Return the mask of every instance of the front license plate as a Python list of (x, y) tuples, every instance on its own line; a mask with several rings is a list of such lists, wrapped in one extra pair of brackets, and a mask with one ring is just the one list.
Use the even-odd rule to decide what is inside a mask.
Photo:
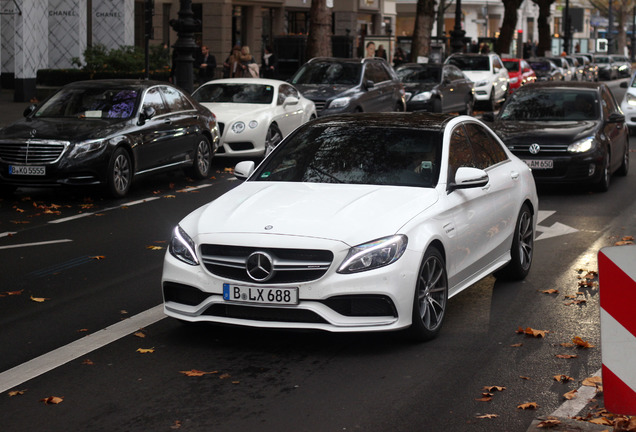
[(31, 175), (42, 176), (46, 175), (46, 166), (23, 166), (9, 165), (9, 174), (14, 175)]
[(223, 296), (224, 300), (229, 301), (247, 303), (267, 304), (286, 305), (293, 305), (298, 304), (298, 288), (279, 288), (242, 286), (223, 283)]
[(525, 163), (532, 169), (552, 169), (553, 167), (553, 160), (524, 160)]

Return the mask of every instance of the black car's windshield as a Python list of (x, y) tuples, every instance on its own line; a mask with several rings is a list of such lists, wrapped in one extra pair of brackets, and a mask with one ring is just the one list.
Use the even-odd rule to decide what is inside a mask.
[(500, 120), (527, 121), (581, 121), (598, 119), (600, 114), (598, 98), (596, 92), (587, 90), (571, 90), (557, 88), (553, 89), (534, 89), (530, 91), (512, 93), (510, 101), (501, 109)]
[(455, 56), (448, 59), (448, 63), (456, 66), (460, 69), (464, 71), (490, 71), (490, 62), (488, 56)]
[(437, 67), (408, 67), (397, 70), (397, 74), (400, 80), (405, 83), (430, 83), (432, 84), (441, 82), (441, 68)]
[(550, 63), (546, 61), (537, 61), (533, 62), (529, 62), (530, 66), (535, 72), (539, 71), (540, 72), (549, 72), (551, 69)]
[(294, 76), (291, 80), (292, 84), (327, 84), (350, 85), (357, 85), (361, 80), (362, 65), (359, 63), (323, 62), (312, 62), (304, 65)]
[(207, 84), (197, 89), (193, 94), (193, 98), (200, 103), (232, 103), (255, 104), (272, 104), (274, 93), (274, 87), (270, 85), (236, 83), (238, 84)]
[(393, 185), (424, 187), (433, 187), (437, 185), (441, 154), (441, 134), (437, 132), (396, 127), (353, 126), (344, 122), (340, 125), (322, 125), (308, 126), (294, 134), (269, 157), (259, 169), (254, 178), (257, 181), (269, 181)]
[(598, 63), (610, 63), (611, 61), (612, 60), (608, 57), (595, 57), (595, 62)]
[(111, 88), (105, 89), (101, 88), (65, 88), (56, 93), (49, 99), (35, 112), (34, 116), (40, 118), (76, 118), (125, 119), (130, 118), (134, 113), (136, 102), (138, 98), (138, 93), (137, 89), (125, 88), (115, 89)]
[(506, 69), (510, 72), (519, 72), (519, 63), (515, 61), (508, 61), (504, 60), (503, 63)]

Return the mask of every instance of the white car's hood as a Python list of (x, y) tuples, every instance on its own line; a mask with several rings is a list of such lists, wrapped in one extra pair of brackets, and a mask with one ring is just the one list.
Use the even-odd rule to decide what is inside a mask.
[(210, 110), (217, 117), (217, 121), (224, 123), (229, 126), (230, 122), (240, 119), (244, 121), (248, 121), (256, 117), (262, 113), (272, 111), (272, 106), (268, 104), (247, 104), (225, 103), (200, 103)]
[(495, 79), (494, 75), (491, 72), (487, 71), (463, 71), (466, 76), (472, 81), (476, 84), (482, 81), (486, 81), (491, 82)]
[(343, 185), (308, 183), (259, 182), (246, 182), (192, 214), (182, 222), (184, 228), (193, 227), (199, 234), (228, 233), (245, 233), (302, 236), (342, 241), (351, 246), (396, 233), (407, 222), (437, 201), (436, 189), (364, 185)]

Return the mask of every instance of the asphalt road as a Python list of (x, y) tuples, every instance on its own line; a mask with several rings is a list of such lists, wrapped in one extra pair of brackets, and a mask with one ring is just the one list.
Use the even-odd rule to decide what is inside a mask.
[[(275, 331), (187, 325), (162, 316), (160, 282), (162, 260), (171, 229), (184, 215), (238, 184), (223, 168), (232, 164), (218, 161), (213, 179), (192, 183), (179, 173), (155, 177), (135, 184), (128, 199), (114, 201), (87, 190), (20, 190), (16, 198), (0, 200), (0, 430), (5, 431), (306, 431), (525, 431), (536, 416), (550, 414), (564, 402), (563, 394), (580, 387), (582, 380), (597, 373), (601, 365), (598, 287), (580, 288), (580, 276), (595, 269), (598, 250), (636, 232), (636, 206), (631, 199), (636, 183), (636, 161), (627, 177), (614, 177), (609, 192), (601, 194), (573, 188), (541, 188), (540, 193), (540, 218), (533, 269), (524, 283), (503, 283), (490, 277), (450, 300), (447, 319), (439, 339), (416, 345), (396, 333), (350, 334)], [(587, 349), (560, 346), (578, 335), (595, 346)], [(515, 333), (519, 327), (550, 331), (543, 339)], [(484, 386), (505, 386), (487, 402), (481, 401)], [(538, 410), (521, 410), (519, 404), (537, 402)], [(574, 379), (561, 384), (552, 377), (561, 373)], [(62, 398), (59, 404), (41, 402), (50, 397)], [(555, 357), (562, 354), (577, 355), (569, 360)], [(497, 414), (493, 419), (477, 418), (485, 414)], [(544, 294), (549, 289), (557, 289), (559, 294)], [(187, 371), (206, 372), (187, 377)], [(26, 363), (43, 355), (42, 362)], [(11, 397), (9, 391), (24, 391)]]

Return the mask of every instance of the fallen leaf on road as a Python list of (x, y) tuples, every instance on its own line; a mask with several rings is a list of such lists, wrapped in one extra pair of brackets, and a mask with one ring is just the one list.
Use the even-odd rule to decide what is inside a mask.
[(550, 289), (546, 290), (539, 291), (546, 294), (557, 294), (560, 292), (556, 289)]
[(163, 250), (164, 248), (164, 247), (152, 245), (148, 246), (145, 248), (152, 250)]
[(537, 425), (538, 428), (552, 428), (557, 426), (562, 423), (561, 422), (561, 421), (554, 419), (550, 419), (539, 422)]
[(579, 357), (576, 355), (567, 355), (557, 354), (556, 356), (557, 358), (566, 359), (571, 359)]
[(597, 424), (602, 425), (612, 425), (613, 423), (611, 420), (605, 417), (600, 417), (602, 418), (596, 418), (589, 420), (589, 423)]
[(231, 377), (231, 375), (226, 373), (221, 375), (220, 374), (219, 379), (226, 379)]
[(479, 415), (475, 417), (478, 419), (490, 419), (499, 417), (499, 415), (495, 414), (485, 414), (483, 415)]
[(524, 376), (522, 376), (518, 377), (524, 380), (530, 380), (531, 378)]
[(143, 354), (150, 353), (154, 353), (154, 347), (152, 348), (147, 349), (141, 348), (139, 348), (135, 351)]
[(105, 259), (105, 256), (93, 256), (89, 258), (96, 260), (100, 260)]
[(538, 404), (536, 402), (532, 402), (530, 403), (526, 403), (518, 405), (518, 409), (526, 410), (529, 409), (533, 409), (533, 410), (538, 408)]
[(63, 397), (51, 396), (50, 397), (43, 399), (40, 400), (40, 402), (44, 402), (46, 404), (58, 404), (62, 402), (63, 401)]
[(145, 333), (144, 333), (140, 331), (139, 331), (135, 333), (134, 332), (134, 336), (141, 338), (145, 338), (146, 337)]
[(171, 429), (179, 429), (181, 426), (181, 422), (178, 420), (176, 420), (174, 424), (171, 427)]
[(571, 377), (566, 375), (556, 375), (553, 377), (556, 381), (564, 383), (568, 381), (572, 381), (575, 379)]
[(219, 372), (217, 371), (206, 372), (202, 371), (193, 369), (189, 371), (181, 371), (179, 372), (183, 374), (190, 377), (198, 377), (203, 376), (209, 374), (216, 374)]
[(511, 347), (519, 347), (523, 346), (523, 343), (516, 343), (518, 344), (513, 344), (509, 346)]
[(507, 387), (497, 386), (484, 386), (483, 389), (484, 390), (488, 392), (500, 391), (498, 392), (500, 392), (505, 390), (506, 388)]
[(569, 400), (573, 399), (577, 397), (577, 390), (573, 390), (571, 391), (566, 393), (562, 396), (566, 399)]
[(592, 387), (596, 387), (600, 385), (602, 385), (602, 378), (599, 376), (592, 376), (594, 377), (589, 377), (583, 380), (582, 385)]
[(4, 293), (9, 296), (21, 295), (24, 290), (20, 290), (18, 291), (8, 291)]
[(492, 397), (490, 396), (484, 396), (484, 397), (476, 399), (474, 400), (484, 402), (488, 402), (492, 400)]
[(547, 330), (542, 330), (532, 329), (531, 327), (527, 327), (525, 330), (521, 327), (519, 327), (515, 333), (524, 334), (535, 337), (540, 337), (545, 338), (546, 334), (550, 332)]
[(595, 346), (593, 345), (592, 345), (588, 342), (584, 340), (578, 336), (577, 336), (572, 339), (572, 341), (573, 343), (580, 347), (585, 348), (592, 348)]
[(9, 397), (13, 397), (15, 396), (22, 395), (28, 390), (24, 389), (26, 390), (16, 390), (8, 392)]
[(29, 296), (32, 301), (41, 303), (47, 300), (49, 300), (49, 298), (45, 298)]
[(94, 365), (94, 362), (89, 359), (85, 359), (84, 361), (83, 359), (82, 365)]

